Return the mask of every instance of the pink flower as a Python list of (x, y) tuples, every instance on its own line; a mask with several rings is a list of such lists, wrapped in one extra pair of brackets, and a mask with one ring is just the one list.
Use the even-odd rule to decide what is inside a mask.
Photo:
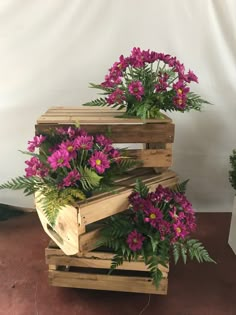
[(135, 96), (137, 100), (141, 100), (143, 98), (141, 97), (144, 93), (144, 88), (141, 81), (135, 81), (131, 82), (128, 86), (128, 89), (130, 93), (130, 94)]
[(68, 151), (66, 150), (57, 150), (50, 156), (49, 156), (47, 160), (50, 165), (54, 171), (55, 170), (58, 169), (56, 168), (67, 166), (65, 167), (70, 167), (69, 161), (70, 157)]
[(107, 138), (103, 135), (97, 135), (96, 138), (96, 143), (97, 143), (102, 146), (107, 146), (112, 144), (112, 141), (108, 138)]
[(186, 225), (180, 222), (175, 223), (177, 224), (173, 224), (174, 235), (174, 239), (176, 239), (180, 238), (184, 239), (189, 233), (186, 228)]
[(163, 218), (163, 215), (160, 209), (152, 206), (152, 207), (149, 208), (144, 210), (144, 212), (146, 216), (144, 220), (146, 222), (147, 222), (152, 226), (157, 229), (158, 227), (158, 225)]
[(27, 147), (28, 151), (33, 152), (36, 150), (34, 149), (40, 147), (41, 143), (47, 138), (45, 136), (39, 135), (40, 136), (35, 136), (32, 141), (28, 141), (29, 147), (28, 145), (28, 149)]
[(139, 48), (134, 47), (131, 52), (131, 56), (129, 58), (129, 64), (134, 67), (140, 68), (144, 66), (144, 58), (142, 52)]
[(93, 146), (93, 137), (91, 136), (78, 136), (74, 141), (75, 148), (77, 149), (90, 150)]
[(118, 88), (113, 92), (106, 98), (107, 102), (111, 105), (115, 103), (121, 104), (122, 103), (126, 100), (126, 98), (123, 91), (120, 89)]
[(141, 249), (143, 244), (143, 242), (145, 238), (141, 233), (137, 232), (137, 230), (135, 230), (130, 233), (129, 233), (127, 238), (126, 241), (129, 247), (132, 251), (136, 251)]
[(115, 149), (112, 149), (109, 153), (110, 158), (111, 158), (117, 163), (119, 163), (121, 160), (121, 156), (119, 151)]
[(107, 155), (102, 152), (98, 151), (95, 151), (89, 160), (89, 163), (91, 166), (93, 168), (100, 174), (104, 173), (106, 169), (110, 167), (110, 163), (108, 159)]
[(66, 150), (69, 154), (70, 158), (76, 158), (76, 146), (75, 146), (73, 141), (68, 140), (64, 142), (63, 142), (59, 145), (59, 149), (64, 150)]
[(72, 171), (68, 173), (68, 174), (63, 180), (63, 187), (67, 187), (72, 186), (76, 184), (76, 181), (80, 180), (81, 176), (79, 172), (76, 170), (72, 170)]
[(36, 176), (40, 176), (42, 178), (48, 175), (48, 170), (43, 164), (37, 157), (33, 157), (29, 160), (25, 161), (25, 165), (26, 164), (29, 166), (25, 169), (26, 175), (26, 177)]
[(189, 83), (193, 81), (197, 83), (198, 83), (198, 77), (192, 72), (194, 71), (189, 70), (187, 74), (185, 76), (185, 81)]

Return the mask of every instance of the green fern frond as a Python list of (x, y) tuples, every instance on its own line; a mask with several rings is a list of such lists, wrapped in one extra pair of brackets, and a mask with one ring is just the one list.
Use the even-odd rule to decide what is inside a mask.
[(114, 256), (112, 259), (111, 265), (110, 269), (109, 274), (111, 274), (113, 270), (117, 268), (119, 266), (123, 264), (124, 259), (122, 254), (119, 253), (115, 255)]
[(161, 271), (158, 267), (158, 265), (159, 261), (158, 256), (154, 255), (152, 256), (150, 256), (148, 260), (148, 263), (146, 264), (153, 280), (153, 283), (158, 289), (161, 279), (162, 281), (163, 275)]
[(100, 176), (93, 170), (85, 166), (84, 168), (80, 167), (79, 170), (79, 171), (81, 175), (80, 183), (81, 183), (83, 190), (88, 191), (89, 191), (99, 186), (102, 176)]
[(100, 106), (105, 107), (103, 106), (108, 106), (108, 104), (106, 100), (105, 99), (101, 97), (102, 98), (99, 98), (97, 99), (83, 104), (83, 106)]
[(99, 84), (89, 83), (89, 87), (92, 88), (98, 89), (104, 91), (108, 93), (111, 93), (115, 90), (112, 88), (106, 87)]
[(25, 195), (27, 196), (31, 194), (33, 194), (38, 190), (45, 184), (40, 178), (36, 176), (28, 177), (23, 176), (19, 176), (9, 181), (4, 184), (0, 185), (0, 190), (3, 189), (19, 190), (23, 190)]
[(204, 262), (209, 262), (216, 263), (210, 256), (207, 250), (206, 250), (201, 242), (195, 239), (191, 239), (186, 242), (186, 246), (189, 252), (189, 255), (192, 260), (195, 258), (199, 263)]
[(184, 193), (186, 192), (188, 181), (189, 183), (189, 179), (187, 180), (186, 180), (180, 183), (178, 183), (172, 188), (171, 189), (173, 192)]
[(177, 264), (178, 260), (179, 262), (180, 254), (180, 248), (179, 243), (175, 243), (172, 245), (173, 251), (173, 255), (175, 264)]
[(121, 156), (121, 160), (117, 164), (115, 168), (113, 168), (112, 172), (116, 174), (121, 174), (126, 172), (127, 171), (137, 167), (141, 166), (142, 162), (143, 161), (135, 160), (129, 157)]
[(148, 194), (149, 190), (149, 188), (139, 179), (137, 179), (136, 182), (134, 189), (134, 191), (138, 192), (142, 198), (146, 198)]

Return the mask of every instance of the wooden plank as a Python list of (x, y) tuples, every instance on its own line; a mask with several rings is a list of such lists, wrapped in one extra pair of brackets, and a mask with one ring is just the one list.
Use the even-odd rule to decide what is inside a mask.
[(130, 292), (138, 293), (161, 294), (167, 294), (167, 279), (162, 279), (158, 289), (153, 286), (151, 278), (145, 277), (139, 277), (117, 276), (108, 275), (92, 274), (86, 274), (74, 272), (53, 271), (49, 270), (49, 283), (54, 286), (68, 287), (88, 289), (103, 290), (115, 291)]
[[(48, 244), (50, 245), (45, 249), (45, 253), (46, 263), (49, 264), (53, 263), (59, 265), (67, 265), (76, 267), (80, 267), (81, 266), (79, 261), (84, 258), (86, 261), (88, 265), (92, 258), (92, 260), (98, 260), (105, 261), (109, 262), (109, 265), (106, 264), (108, 270), (110, 268), (110, 264), (113, 257), (114, 257), (114, 253), (110, 251), (99, 250), (87, 252), (82, 255), (84, 256), (77, 256), (79, 255), (71, 256), (66, 256), (57, 246), (56, 244), (52, 245)], [(137, 261), (131, 262), (124, 262), (125, 264), (123, 269), (121, 266), (121, 269), (126, 270), (146, 270), (146, 267), (142, 258), (140, 257), (141, 258)], [(169, 265), (167, 262), (167, 268), (162, 265), (158, 265), (159, 269), (164, 273), (167, 274), (169, 271)], [(145, 269), (134, 269), (137, 267), (133, 267), (138, 263), (140, 267)], [(54, 246), (53, 248), (50, 246)], [(51, 240), (50, 243), (52, 242)]]
[[(105, 218), (116, 214), (121, 212), (128, 208), (129, 202), (128, 197), (132, 191), (132, 186), (130, 189), (126, 189), (121, 191), (117, 195), (113, 195), (109, 200), (109, 207), (107, 198), (98, 199), (86, 204), (80, 205), (79, 210), (79, 215), (81, 219), (80, 220), (82, 224), (87, 225)], [(173, 186), (177, 183), (177, 179), (178, 178), (174, 177), (169, 179), (164, 180), (161, 182), (154, 181), (150, 182), (145, 182), (151, 190), (155, 189), (160, 183), (165, 187)]]
[[(83, 121), (85, 116), (90, 116), (91, 120), (100, 122), (101, 119), (99, 118), (100, 114), (103, 114), (103, 117), (110, 116), (110, 119), (115, 119), (115, 121), (117, 116), (122, 116), (125, 110), (121, 110), (113, 109), (110, 107), (100, 107), (78, 106), (72, 107), (54, 107), (50, 108), (38, 119), (37, 123), (44, 123), (46, 122), (51, 123), (56, 121), (56, 117), (61, 118), (64, 116), (63, 122), (65, 123), (69, 120), (68, 122), (78, 120)], [(162, 118), (154, 119), (146, 119), (145, 121), (138, 118), (117, 118), (120, 120), (122, 119), (123, 123), (131, 123), (135, 122), (144, 123), (148, 123), (152, 122), (158, 123), (171, 122), (172, 120), (167, 116), (163, 114)]]
[[(80, 126), (84, 129), (89, 133), (93, 135), (98, 134), (108, 134), (109, 138), (115, 143), (151, 143), (149, 142), (172, 143), (174, 140), (174, 124), (142, 124), (138, 125), (136, 124), (132, 125), (128, 124), (111, 124), (108, 122), (99, 125), (93, 124), (89, 122), (83, 122)], [(38, 133), (43, 132), (47, 132), (53, 127), (62, 127), (64, 126), (61, 121), (58, 120), (58, 125), (51, 125), (47, 123), (45, 126), (43, 124), (39, 124), (35, 127)], [(69, 122), (68, 125), (72, 125), (72, 122)]]
[(172, 150), (170, 149), (149, 149), (147, 150), (127, 150), (127, 155), (133, 158), (135, 158), (139, 160), (142, 160), (142, 166), (145, 167), (170, 167), (172, 164)]
[(78, 211), (75, 207), (67, 205), (67, 206), (61, 208), (58, 214), (56, 222), (54, 227), (52, 228), (49, 223), (42, 209), (40, 202), (37, 202), (38, 194), (36, 192), (36, 209), (40, 220), (44, 230), (55, 243), (68, 255), (72, 255), (78, 252), (78, 224), (77, 219), (78, 215)]
[[(47, 257), (46, 258), (46, 264), (48, 264), (51, 266), (56, 266), (55, 263), (59, 266), (68, 266), (73, 267), (88, 268), (105, 269), (109, 270), (111, 266), (111, 261), (106, 259), (105, 260), (101, 259), (82, 258), (77, 257), (77, 258), (69, 256), (60, 257), (60, 258), (53, 256), (49, 256)], [(148, 272), (148, 268), (147, 267), (142, 261), (138, 262), (129, 262), (125, 261), (122, 265), (117, 267), (116, 269), (118, 270), (122, 270), (143, 271)], [(164, 278), (167, 278), (168, 274), (168, 272), (161, 270)], [(48, 269), (55, 270), (57, 269), (50, 268)], [(159, 268), (161, 269), (160, 265)]]
[(101, 229), (97, 228), (96, 229), (90, 232), (85, 233), (79, 236), (79, 249), (78, 254), (87, 252), (92, 250), (98, 247), (97, 242), (100, 235), (100, 230)]

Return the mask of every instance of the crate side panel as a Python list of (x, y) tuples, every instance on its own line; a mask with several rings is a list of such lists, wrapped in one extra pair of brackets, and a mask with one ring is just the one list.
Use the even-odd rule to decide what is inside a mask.
[(167, 287), (168, 279), (161, 279), (160, 285), (158, 289), (155, 288), (152, 283), (151, 278), (137, 277), (117, 276), (94, 274), (87, 274), (71, 272), (55, 271), (51, 270), (53, 271), (49, 271), (49, 283), (54, 286), (68, 287), (88, 289), (103, 290), (115, 291), (130, 292), (139, 293), (160, 294), (167, 295)]

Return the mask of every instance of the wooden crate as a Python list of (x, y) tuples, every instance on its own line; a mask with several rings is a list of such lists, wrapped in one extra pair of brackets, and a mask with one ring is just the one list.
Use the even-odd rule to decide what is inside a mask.
[(138, 118), (118, 118), (124, 113), (113, 108), (96, 107), (78, 106), (76, 107), (52, 107), (37, 120), (36, 129), (36, 133), (44, 132), (48, 132), (50, 128), (72, 125), (78, 122), (82, 128), (91, 134), (97, 134), (101, 133), (106, 134), (112, 139), (113, 143), (124, 144), (129, 147), (129, 144), (139, 144), (137, 148), (129, 149), (127, 155), (143, 161), (143, 167), (149, 167), (160, 168), (161, 171), (170, 167), (172, 163), (172, 144), (174, 140), (174, 125), (171, 119), (164, 115), (163, 114), (163, 119), (146, 119), (145, 121)]
[(48, 277), (50, 285), (54, 286), (101, 290), (119, 291), (154, 294), (167, 294), (168, 276), (169, 268), (165, 268), (164, 266), (159, 266), (162, 272), (163, 277), (157, 290), (153, 284), (148, 272), (147, 273), (147, 268), (142, 260), (134, 262), (125, 262), (116, 270), (110, 275), (108, 275), (113, 254), (105, 251), (95, 251), (87, 253), (84, 257), (72, 256), (67, 256), (51, 242), (45, 251), (46, 263), (49, 267)]
[(160, 184), (164, 187), (171, 187), (177, 184), (178, 179), (175, 173), (170, 170), (158, 175), (151, 169), (145, 168), (135, 169), (126, 176), (122, 176), (122, 179), (116, 181), (116, 185), (113, 192), (105, 193), (101, 193), (89, 198), (85, 201), (79, 202), (77, 207), (69, 206), (64, 207), (60, 210), (54, 228), (51, 227), (42, 209), (40, 202), (37, 201), (37, 195), (35, 201), (38, 214), (43, 227), (45, 231), (56, 244), (62, 249), (65, 254), (70, 255), (76, 254), (80, 256), (89, 251), (97, 247), (97, 241), (100, 230), (101, 220), (126, 210), (129, 204), (128, 197), (132, 191), (137, 178), (140, 178), (152, 191)]

